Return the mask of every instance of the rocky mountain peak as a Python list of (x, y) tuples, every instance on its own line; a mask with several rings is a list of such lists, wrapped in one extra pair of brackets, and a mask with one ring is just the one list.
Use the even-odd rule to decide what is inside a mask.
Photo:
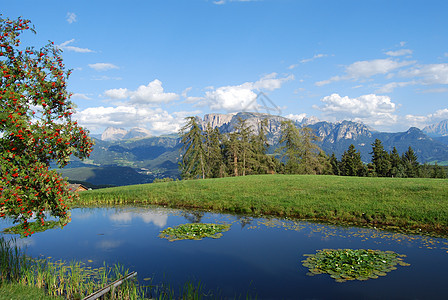
[(102, 134), (101, 136), (101, 140), (106, 141), (116, 141), (128, 139), (139, 138), (144, 138), (149, 137), (152, 135), (151, 134), (147, 129), (135, 127), (129, 130), (128, 130), (121, 128), (112, 127), (108, 127)]
[(127, 131), (126, 129), (113, 127), (109, 127), (102, 133), (101, 138), (101, 140), (108, 141), (115, 141), (123, 139), (124, 136), (126, 135)]
[(430, 125), (425, 127), (422, 131), (431, 136), (435, 137), (448, 136), (448, 120), (444, 120), (436, 124)]

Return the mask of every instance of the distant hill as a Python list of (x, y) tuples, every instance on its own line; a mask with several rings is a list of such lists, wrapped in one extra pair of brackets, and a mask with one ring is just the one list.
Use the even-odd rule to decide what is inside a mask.
[[(68, 167), (75, 170), (64, 169), (63, 174), (71, 179), (90, 182), (94, 184), (108, 184), (121, 185), (150, 182), (155, 178), (161, 178), (168, 177), (175, 178), (179, 177), (178, 163), (181, 145), (177, 134), (156, 137), (130, 138), (125, 137), (136, 136), (129, 132), (146, 132), (137, 128), (129, 130), (115, 130), (108, 128), (107, 140), (95, 139), (96, 144), (90, 157), (85, 163), (75, 159)], [(372, 144), (376, 138), (381, 140), (386, 151), (391, 151), (395, 145), (399, 153), (404, 153), (410, 145), (417, 155), (421, 163), (430, 162), (437, 162), (441, 164), (448, 164), (448, 136), (430, 137), (421, 130), (414, 127), (405, 132), (389, 133), (375, 131), (364, 124), (350, 121), (335, 122), (319, 122), (315, 119), (304, 119), (299, 122), (295, 122), (296, 126), (309, 126), (321, 139), (319, 146), (330, 156), (333, 152), (339, 159), (352, 143), (361, 152), (362, 160), (367, 163), (371, 161)], [(231, 114), (213, 114), (205, 115), (203, 119), (197, 118), (199, 124), (204, 127), (209, 124), (214, 127), (218, 127), (222, 133), (232, 132), (237, 124), (238, 117), (244, 118), (254, 131), (258, 133), (258, 124), (263, 118), (268, 120), (267, 137), (271, 146), (271, 153), (278, 145), (281, 129), (281, 122), (289, 119), (284, 117), (258, 113), (243, 112)]]

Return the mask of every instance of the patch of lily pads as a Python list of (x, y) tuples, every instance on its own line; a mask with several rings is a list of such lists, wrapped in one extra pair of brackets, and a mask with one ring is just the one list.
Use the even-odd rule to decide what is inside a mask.
[(308, 258), (302, 261), (303, 266), (309, 269), (307, 275), (312, 276), (320, 274), (328, 274), (337, 282), (344, 282), (350, 280), (356, 280), (363, 281), (371, 279), (376, 279), (382, 276), (386, 276), (387, 273), (397, 269), (396, 265), (405, 266), (411, 265), (401, 259), (406, 255), (401, 255), (391, 251), (387, 251), (359, 249), (325, 249), (316, 251), (316, 254), (304, 254)]
[(161, 231), (159, 235), (160, 238), (164, 238), (170, 241), (183, 240), (200, 240), (204, 238), (208, 237), (216, 239), (222, 237), (222, 232), (226, 232), (230, 229), (230, 225), (226, 224), (197, 223), (189, 223), (167, 228)]

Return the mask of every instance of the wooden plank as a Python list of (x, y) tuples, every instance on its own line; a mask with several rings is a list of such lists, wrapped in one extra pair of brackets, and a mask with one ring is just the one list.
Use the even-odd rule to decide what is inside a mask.
[(99, 290), (84, 298), (82, 299), (85, 300), (94, 300), (100, 297), (105, 294), (111, 290), (111, 287), (114, 291), (115, 287), (116, 287), (120, 285), (126, 280), (136, 276), (137, 274), (137, 272), (132, 272), (127, 275), (115, 281), (103, 288)]

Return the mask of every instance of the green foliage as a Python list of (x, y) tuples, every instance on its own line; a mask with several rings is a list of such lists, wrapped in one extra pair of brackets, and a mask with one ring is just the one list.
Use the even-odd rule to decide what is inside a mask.
[(56, 171), (49, 169), (50, 162), (54, 162), (60, 167), (64, 167), (68, 162), (71, 155), (81, 158), (87, 157), (92, 150), (92, 141), (88, 136), (88, 132), (71, 119), (74, 109), (66, 88), (66, 80), (70, 74), (63, 65), (60, 50), (51, 43), (38, 50), (31, 47), (20, 47), (20, 35), (27, 31), (35, 32), (30, 26), (30, 21), (19, 18), (14, 21), (0, 17), (0, 162), (0, 217), (8, 216), (23, 224), (25, 235), (33, 234), (26, 221), (35, 213), (42, 223), (45, 217), (44, 211), (49, 211), (52, 216), (59, 218), (66, 223), (70, 220), (67, 214), (68, 208), (64, 201), (72, 197), (65, 181)]
[(195, 223), (189, 224), (185, 224), (174, 227), (170, 227), (162, 230), (159, 236), (160, 238), (164, 238), (170, 241), (183, 240), (200, 240), (203, 238), (208, 237), (216, 239), (221, 237), (223, 232), (230, 230), (230, 225), (222, 224)]
[(33, 232), (41, 232), (58, 227), (62, 228), (65, 224), (63, 222), (59, 221), (55, 221), (49, 220), (51, 221), (46, 221), (42, 223), (38, 221), (30, 222), (27, 224), (27, 228), (24, 228), (24, 224), (19, 224), (12, 227), (7, 228), (3, 230), (4, 233), (15, 234), (20, 234), (22, 238), (25, 237), (26, 229), (30, 230)]
[(345, 176), (363, 176), (364, 174), (364, 170), (365, 170), (362, 162), (360, 152), (356, 150), (354, 145), (352, 144), (351, 144), (348, 149), (348, 150), (344, 152), (341, 159), (340, 168), (340, 175)]
[(312, 276), (319, 274), (329, 274), (337, 282), (344, 282), (350, 280), (355, 280), (364, 281), (370, 279), (375, 279), (379, 276), (386, 276), (388, 272), (396, 269), (395, 265), (410, 266), (402, 260), (403, 256), (391, 251), (370, 250), (360, 249), (356, 250), (350, 249), (325, 249), (318, 250), (316, 254), (310, 255), (303, 255), (308, 257), (302, 261), (304, 267), (310, 268), (307, 275)]
[(375, 139), (374, 143), (372, 145), (372, 162), (374, 166), (376, 175), (380, 177), (386, 177), (390, 176), (391, 166), (392, 168), (391, 159), (388, 152), (384, 150), (382, 143), (379, 139)]
[(204, 145), (204, 139), (202, 131), (197, 122), (195, 117), (186, 117), (187, 123), (182, 128), (180, 132), (182, 147), (181, 151), (182, 155), (180, 166), (182, 178), (187, 179), (206, 178), (206, 151)]
[(420, 165), (418, 162), (418, 158), (413, 149), (409, 146), (408, 150), (402, 155), (402, 162), (404, 169), (404, 173), (405, 177), (409, 178), (413, 178), (420, 177)]

